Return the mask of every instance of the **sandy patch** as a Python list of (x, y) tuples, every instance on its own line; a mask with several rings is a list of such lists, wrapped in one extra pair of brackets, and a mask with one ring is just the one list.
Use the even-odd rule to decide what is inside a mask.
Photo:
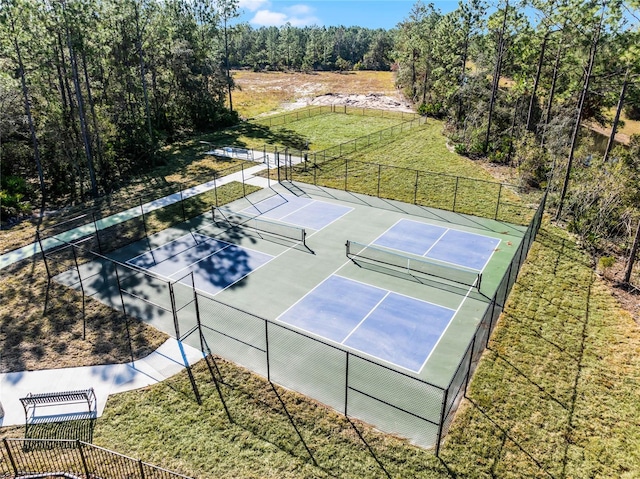
[(286, 103), (282, 105), (282, 110), (292, 110), (312, 106), (346, 105), (350, 107), (399, 111), (410, 112), (415, 112), (409, 103), (404, 100), (386, 95), (373, 93), (369, 94), (355, 94), (329, 93), (313, 97), (302, 97), (293, 102)]

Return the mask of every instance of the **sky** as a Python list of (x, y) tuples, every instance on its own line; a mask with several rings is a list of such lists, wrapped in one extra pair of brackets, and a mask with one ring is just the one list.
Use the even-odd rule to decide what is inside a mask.
[[(300, 27), (316, 25), (321, 26), (360, 26), (374, 29), (379, 28), (389, 29), (393, 28), (407, 17), (416, 0), (270, 0), (239, 0), (241, 15), (238, 20), (249, 23), (252, 27), (257, 28), (264, 26), (281, 26), (288, 22), (293, 26)], [(457, 9), (458, 0), (433, 1), (435, 7), (443, 13)]]

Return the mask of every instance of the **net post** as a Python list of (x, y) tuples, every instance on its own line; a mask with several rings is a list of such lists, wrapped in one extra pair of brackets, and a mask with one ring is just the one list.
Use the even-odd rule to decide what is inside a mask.
[(345, 249), (346, 257), (349, 258), (350, 250), (350, 240), (347, 240), (345, 244)]

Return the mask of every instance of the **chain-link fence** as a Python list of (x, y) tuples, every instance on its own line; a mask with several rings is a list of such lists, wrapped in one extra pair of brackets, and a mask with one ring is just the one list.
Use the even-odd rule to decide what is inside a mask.
[(325, 161), (317, 161), (317, 157), (304, 162), (280, 162), (278, 178), (382, 198), (422, 206), (524, 225), (531, 219), (535, 208), (521, 203), (514, 192), (518, 187), (492, 181), (379, 164), (350, 159), (345, 156), (331, 158)]
[(269, 127), (280, 126), (297, 121), (332, 113), (340, 113), (354, 115), (384, 118), (397, 119), (404, 121), (408, 118), (410, 119), (419, 116), (416, 113), (388, 110), (373, 109), (360, 107), (355, 107), (344, 105), (323, 105), (319, 106), (314, 106), (278, 115), (259, 118), (254, 118), (252, 121)]
[[(192, 273), (178, 280), (168, 280), (128, 264), (120, 263), (88, 248), (96, 245), (99, 233), (78, 243), (62, 244), (45, 255), (48, 271), (60, 281), (82, 291), (84, 296), (100, 292), (100, 296), (115, 309), (121, 309), (124, 315), (143, 318), (163, 331), (175, 331), (175, 337), (182, 340), (196, 333), (203, 353), (220, 356), (248, 368), (272, 382), (305, 394), (345, 414), (376, 425), (379, 429), (404, 436), (423, 446), (435, 446), (437, 453), (480, 358), (540, 226), (546, 199), (545, 194), (527, 229), (515, 254), (447, 386), (439, 385), (362, 356), (294, 329), (221, 302), (195, 288)], [(199, 401), (198, 389), (191, 375), (194, 392)]]
[(31, 477), (102, 478), (159, 479), (188, 479), (188, 477), (147, 463), (89, 443), (77, 440), (23, 439), (4, 439), (0, 461), (0, 477)]

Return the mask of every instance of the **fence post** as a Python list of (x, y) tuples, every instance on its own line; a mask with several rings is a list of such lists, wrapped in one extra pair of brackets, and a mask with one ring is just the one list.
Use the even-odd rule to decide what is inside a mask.
[(180, 192), (180, 201), (182, 212), (183, 217), (183, 221), (187, 222), (186, 221), (186, 214), (184, 206), (184, 202), (183, 191), (181, 187)]
[(36, 239), (39, 245), (44, 262), (47, 273), (47, 276), (49, 280), (51, 279), (51, 275), (47, 259), (44, 248), (42, 244), (41, 237), (39, 230), (36, 230)]
[(215, 206), (217, 207), (219, 206), (218, 201), (218, 195), (216, 181), (217, 173), (214, 172), (213, 182), (214, 184), (214, 190)]
[(437, 437), (436, 450), (436, 457), (439, 457), (440, 447), (444, 426), (445, 415), (446, 407), (449, 391), (449, 386), (444, 391), (442, 406)]
[(345, 192), (348, 191), (348, 158), (345, 158), (345, 173), (344, 190)]
[(98, 245), (99, 252), (102, 254), (101, 242), (100, 241), (99, 232), (96, 219), (95, 212), (92, 212), (92, 216), (94, 227), (96, 233), (96, 237)]
[(479, 328), (478, 328), (472, 339), (471, 347), (470, 351), (469, 364), (467, 370), (466, 378), (463, 392), (463, 396), (466, 397), (467, 389), (471, 376), (471, 369), (473, 362), (473, 358), (475, 346), (477, 335)]
[(76, 249), (76, 245), (71, 244), (71, 247), (73, 255), (75, 267), (78, 275), (79, 282), (81, 290), (82, 300), (83, 324), (83, 340), (86, 340), (86, 311), (85, 304), (86, 298), (82, 279), (78, 263)]
[(456, 176), (456, 181), (454, 193), (454, 199), (453, 203), (452, 212), (456, 212), (457, 194), (458, 190), (459, 180), (460, 177)]
[(176, 338), (179, 342), (181, 339), (179, 325), (175, 297), (174, 293), (173, 286), (170, 281), (167, 282), (169, 290), (171, 306), (173, 317), (174, 327), (176, 335)]
[(143, 463), (141, 459), (139, 459), (138, 462), (140, 473), (140, 475), (141, 479), (144, 479), (145, 477), (144, 471), (144, 467)]
[(14, 471), (14, 477), (19, 477), (19, 473), (14, 459), (9, 446), (7, 438), (4, 438), (3, 441), (5, 449), (6, 449), (9, 460)]
[(79, 440), (77, 440), (77, 448), (78, 448), (81, 459), (82, 464), (85, 472), (85, 477), (89, 478), (91, 476), (87, 463), (86, 459), (83, 452), (82, 446), (82, 442)]
[(500, 183), (496, 207), (494, 218), (494, 220), (497, 220), (500, 206), (501, 197), (502, 187), (502, 183)]
[(266, 352), (267, 374), (267, 378), (269, 382), (271, 382), (270, 373), (270, 361), (269, 348), (268, 327), (269, 322), (266, 320), (264, 320), (265, 324), (265, 338)]
[(346, 351), (346, 359), (345, 382), (345, 390), (344, 409), (344, 413), (345, 417), (348, 417), (348, 399), (349, 377), (349, 358), (350, 354), (349, 351)]
[(245, 163), (241, 164), (241, 173), (242, 179), (243, 193), (243, 197), (246, 197), (246, 190), (245, 181), (244, 168), (244, 164)]
[(276, 146), (275, 151), (275, 159), (277, 171), (277, 179), (279, 183), (281, 180), (280, 164), (279, 153)]
[(381, 175), (381, 169), (382, 165), (380, 164), (378, 164), (378, 172), (377, 191), (377, 197), (380, 198), (380, 193)]
[(489, 329), (484, 347), (486, 349), (488, 346), (492, 331), (493, 327), (493, 321), (495, 311), (496, 303), (496, 293), (493, 297), (491, 303), (491, 311), (490, 315), (489, 326), (488, 324)]
[(419, 178), (419, 170), (416, 170), (416, 175), (414, 189), (414, 205), (418, 204), (417, 203), (417, 194)]
[(143, 223), (143, 227), (145, 232), (145, 236), (148, 240), (148, 233), (146, 225), (146, 220), (141, 197), (139, 197), (139, 201)]

